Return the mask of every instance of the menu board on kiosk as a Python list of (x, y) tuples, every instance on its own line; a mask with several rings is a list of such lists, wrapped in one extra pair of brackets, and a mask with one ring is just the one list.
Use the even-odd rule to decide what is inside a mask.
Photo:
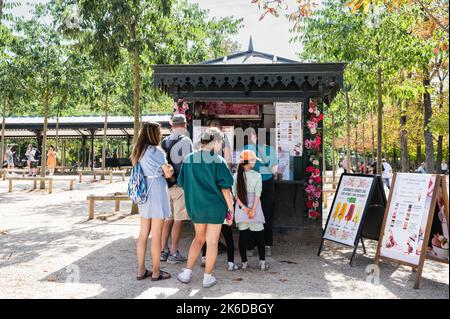
[(275, 104), (276, 138), (276, 145), (278, 160), (279, 174), (282, 180), (293, 180), (293, 165), (292, 156), (303, 156), (303, 145), (302, 102), (296, 102), (292, 103), (276, 102)]
[(448, 263), (448, 198), (445, 176), (430, 174), (397, 173), (394, 178), (384, 219), (375, 261), (377, 263), (382, 259), (408, 265), (417, 270), (414, 288), (419, 288), (425, 258), (430, 258), (437, 261)]

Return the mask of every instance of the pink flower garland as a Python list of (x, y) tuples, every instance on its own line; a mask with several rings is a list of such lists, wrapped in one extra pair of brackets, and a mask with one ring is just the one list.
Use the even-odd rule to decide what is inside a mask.
[(304, 145), (307, 151), (307, 155), (309, 156), (309, 164), (306, 168), (307, 180), (305, 184), (306, 204), (308, 211), (308, 218), (315, 219), (321, 215), (318, 210), (320, 203), (320, 199), (322, 195), (322, 180), (320, 166), (321, 152), (322, 138), (319, 129), (319, 124), (323, 119), (323, 115), (317, 107), (315, 101), (311, 99), (308, 110), (309, 116), (307, 123), (308, 130)]
[(192, 116), (189, 111), (190, 109), (189, 104), (182, 99), (184, 98), (180, 98), (177, 102), (174, 102), (174, 105), (173, 114), (180, 114), (185, 115), (187, 120), (191, 120)]

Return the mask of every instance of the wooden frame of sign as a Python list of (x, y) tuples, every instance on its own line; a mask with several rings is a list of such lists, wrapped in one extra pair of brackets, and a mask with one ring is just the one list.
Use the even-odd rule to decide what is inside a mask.
[(416, 276), (414, 284), (414, 289), (420, 289), (421, 278), (424, 264), (426, 258), (436, 261), (448, 264), (450, 261), (431, 256), (427, 253), (427, 249), (430, 237), (433, 220), (437, 203), (437, 198), (440, 191), (442, 191), (445, 213), (445, 217), (448, 224), (449, 218), (449, 211), (448, 194), (446, 186), (446, 177), (436, 174), (432, 174), (435, 178), (433, 193), (429, 210), (425, 213), (428, 214), (426, 220), (426, 225), (424, 233), (424, 239), (421, 247), (416, 247), (421, 249), (418, 264), (411, 263), (382, 255), (381, 250), (387, 220), (395, 187), (397, 176), (395, 172), (393, 179), (391, 190), (385, 212), (382, 229), (380, 233), (380, 237), (378, 243), (377, 252), (375, 258), (375, 264), (378, 265), (380, 260), (382, 260), (412, 267), (413, 271), (416, 272)]
[[(363, 235), (366, 224), (367, 214), (370, 207), (377, 206), (382, 206), (383, 213), (386, 206), (386, 199), (382, 182), (379, 176), (373, 175), (343, 173), (340, 177), (334, 198), (330, 209), (325, 227), (323, 231), (322, 238), (318, 253), (319, 257), (324, 247), (324, 241), (326, 240), (354, 248), (349, 262), (350, 266), (353, 266), (353, 260), (360, 241), (365, 255), (366, 251), (363, 239)], [(356, 232), (355, 238), (352, 244), (347, 243), (327, 238), (326, 235), (335, 206), (340, 190), (342, 181), (345, 176), (369, 178), (371, 181), (370, 187), (364, 207), (360, 213), (360, 223)], [(373, 203), (373, 199), (375, 192), (378, 192), (381, 203)], [(368, 238), (376, 240), (379, 238)], [(340, 207), (336, 209), (338, 211)], [(381, 228), (381, 222), (379, 226)]]

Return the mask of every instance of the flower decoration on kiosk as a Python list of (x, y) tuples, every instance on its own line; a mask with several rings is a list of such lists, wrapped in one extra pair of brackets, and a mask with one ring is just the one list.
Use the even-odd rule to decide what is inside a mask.
[(309, 219), (316, 219), (321, 215), (319, 211), (320, 201), (322, 194), (322, 179), (320, 166), (322, 139), (319, 122), (323, 121), (323, 115), (318, 108), (315, 100), (311, 99), (308, 110), (309, 116), (307, 122), (307, 129), (305, 142), (304, 144), (307, 151), (307, 155), (309, 158), (309, 162), (306, 168), (306, 179), (305, 188), (307, 212)]
[(192, 119), (192, 114), (188, 111), (190, 111), (190, 107), (188, 103), (184, 101), (184, 99), (183, 98), (179, 98), (175, 103), (174, 101), (174, 109), (173, 111), (174, 115), (177, 114), (181, 114), (186, 116), (186, 118), (188, 121)]

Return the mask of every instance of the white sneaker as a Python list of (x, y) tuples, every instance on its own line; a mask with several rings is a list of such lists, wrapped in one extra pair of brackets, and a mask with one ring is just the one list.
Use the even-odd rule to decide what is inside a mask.
[(206, 257), (202, 256), (201, 259), (201, 267), (205, 267), (206, 263)]
[(212, 275), (210, 274), (206, 274), (205, 272), (203, 282), (203, 287), (205, 288), (209, 288), (215, 285), (217, 282), (216, 278)]
[(247, 269), (248, 267), (248, 262), (242, 262), (241, 267), (241, 269)]
[(239, 266), (234, 263), (230, 262), (228, 262), (228, 271), (234, 271), (239, 270)]
[(265, 271), (269, 269), (269, 267), (266, 263), (266, 262), (262, 260), (261, 259), (259, 263), (260, 269), (261, 271)]
[(186, 284), (190, 282), (192, 277), (192, 270), (185, 268), (184, 268), (182, 272), (178, 274), (177, 279), (181, 282)]

